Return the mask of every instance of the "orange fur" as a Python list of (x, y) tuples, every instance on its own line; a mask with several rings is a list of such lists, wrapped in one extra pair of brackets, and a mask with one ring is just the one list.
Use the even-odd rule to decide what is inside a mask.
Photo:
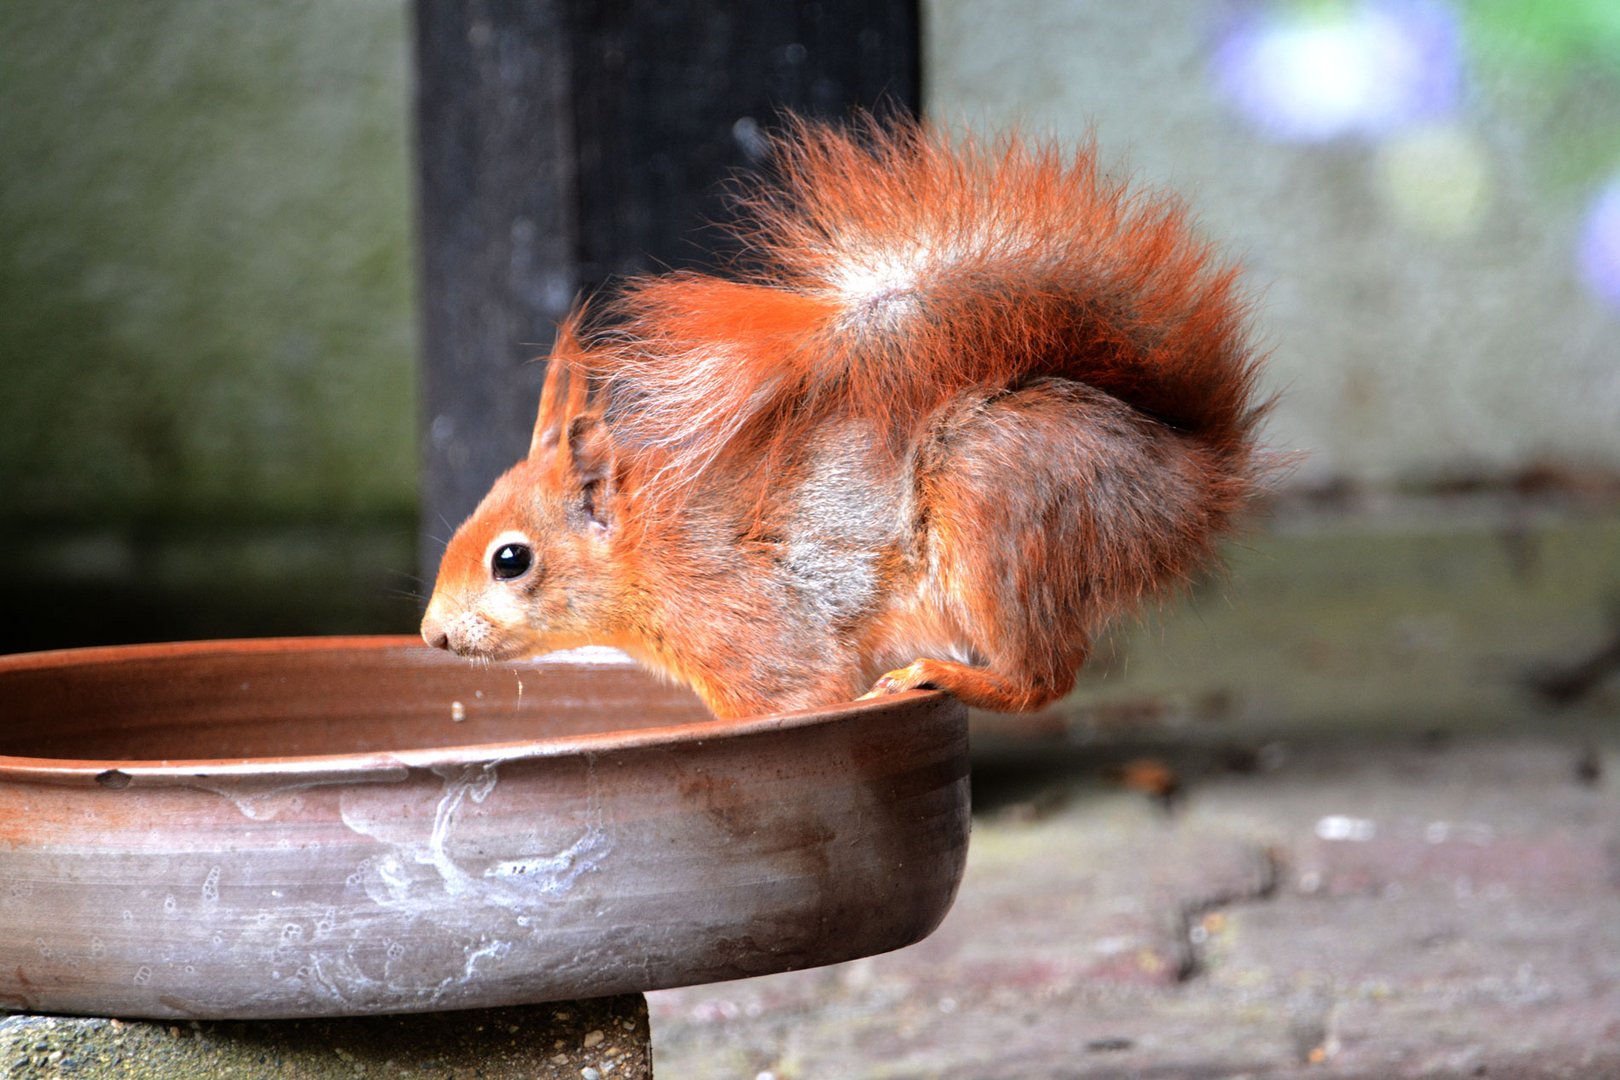
[[(1090, 147), (1071, 157), (1013, 139), (953, 146), (943, 135), (910, 125), (842, 130), (796, 122), (776, 145), (777, 178), (747, 199), (749, 248), (758, 265), (738, 281), (687, 273), (633, 281), (588, 332), (571, 319), (554, 350), (529, 459), (506, 475), (451, 543), (423, 628), (426, 639), (473, 655), (506, 655), (587, 641), (618, 645), (696, 689), (721, 716), (814, 705), (858, 695), (933, 684), (987, 709), (1034, 709), (1067, 691), (1099, 626), (1199, 569), (1254, 487), (1255, 370), (1235, 278), (1189, 230), (1173, 198), (1133, 194), (1099, 176)], [(534, 548), (538, 570), (518, 581), (492, 580), (490, 544), (510, 533)]]

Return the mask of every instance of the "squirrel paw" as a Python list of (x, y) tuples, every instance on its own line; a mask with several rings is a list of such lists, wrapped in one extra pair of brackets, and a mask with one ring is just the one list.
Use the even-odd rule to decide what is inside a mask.
[(888, 672), (875, 681), (871, 689), (858, 700), (863, 700), (896, 694), (915, 689), (939, 689), (932, 681), (926, 669), (927, 661), (918, 660), (904, 668)]
[(877, 680), (863, 699), (895, 694), (914, 689), (938, 689), (953, 694), (965, 705), (997, 712), (1029, 712), (1048, 704), (1068, 692), (1073, 683), (1073, 676), (1041, 678), (1025, 674), (1011, 675), (993, 669), (934, 659), (919, 659), (906, 667), (889, 672)]

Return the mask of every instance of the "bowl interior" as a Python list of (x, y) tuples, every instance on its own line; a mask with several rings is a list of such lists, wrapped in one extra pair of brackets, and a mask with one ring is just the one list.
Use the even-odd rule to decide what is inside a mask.
[(157, 761), (296, 757), (474, 745), (686, 724), (713, 719), (693, 693), (661, 682), (630, 663), (566, 659), (477, 664), (427, 648), (411, 637), (192, 643), (82, 650), (0, 657), (0, 755), (80, 761)]

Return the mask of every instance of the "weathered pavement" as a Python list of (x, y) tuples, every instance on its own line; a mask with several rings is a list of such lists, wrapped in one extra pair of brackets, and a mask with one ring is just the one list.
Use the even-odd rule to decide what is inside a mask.
[(1263, 537), (1240, 561), (1231, 584), (1119, 646), (1105, 676), (1059, 712), (1016, 723), (988, 717), (976, 728), (975, 827), (967, 875), (954, 910), (933, 937), (910, 949), (833, 968), (650, 995), (656, 1070), (663, 1077), (1177, 1078), (1182, 1077), (1620, 1077), (1620, 677), (1600, 675), (1558, 702), (1528, 684), (1555, 667), (1574, 672), (1615, 635), (1610, 601), (1620, 595), (1620, 520), (1605, 514), (1464, 524), (1346, 539), (1341, 529)]

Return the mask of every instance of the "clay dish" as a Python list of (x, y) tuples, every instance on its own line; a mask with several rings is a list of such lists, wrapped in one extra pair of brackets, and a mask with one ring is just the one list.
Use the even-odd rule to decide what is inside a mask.
[(896, 948), (926, 937), (949, 908), (964, 865), (969, 809), (966, 712), (945, 694), (925, 693), (737, 722), (715, 722), (686, 691), (663, 685), (630, 664), (584, 655), (479, 667), (400, 637), (212, 642), (0, 656), (0, 1008), (135, 1017), (267, 1018), (456, 1009), (593, 996), (756, 975), (841, 961)]

